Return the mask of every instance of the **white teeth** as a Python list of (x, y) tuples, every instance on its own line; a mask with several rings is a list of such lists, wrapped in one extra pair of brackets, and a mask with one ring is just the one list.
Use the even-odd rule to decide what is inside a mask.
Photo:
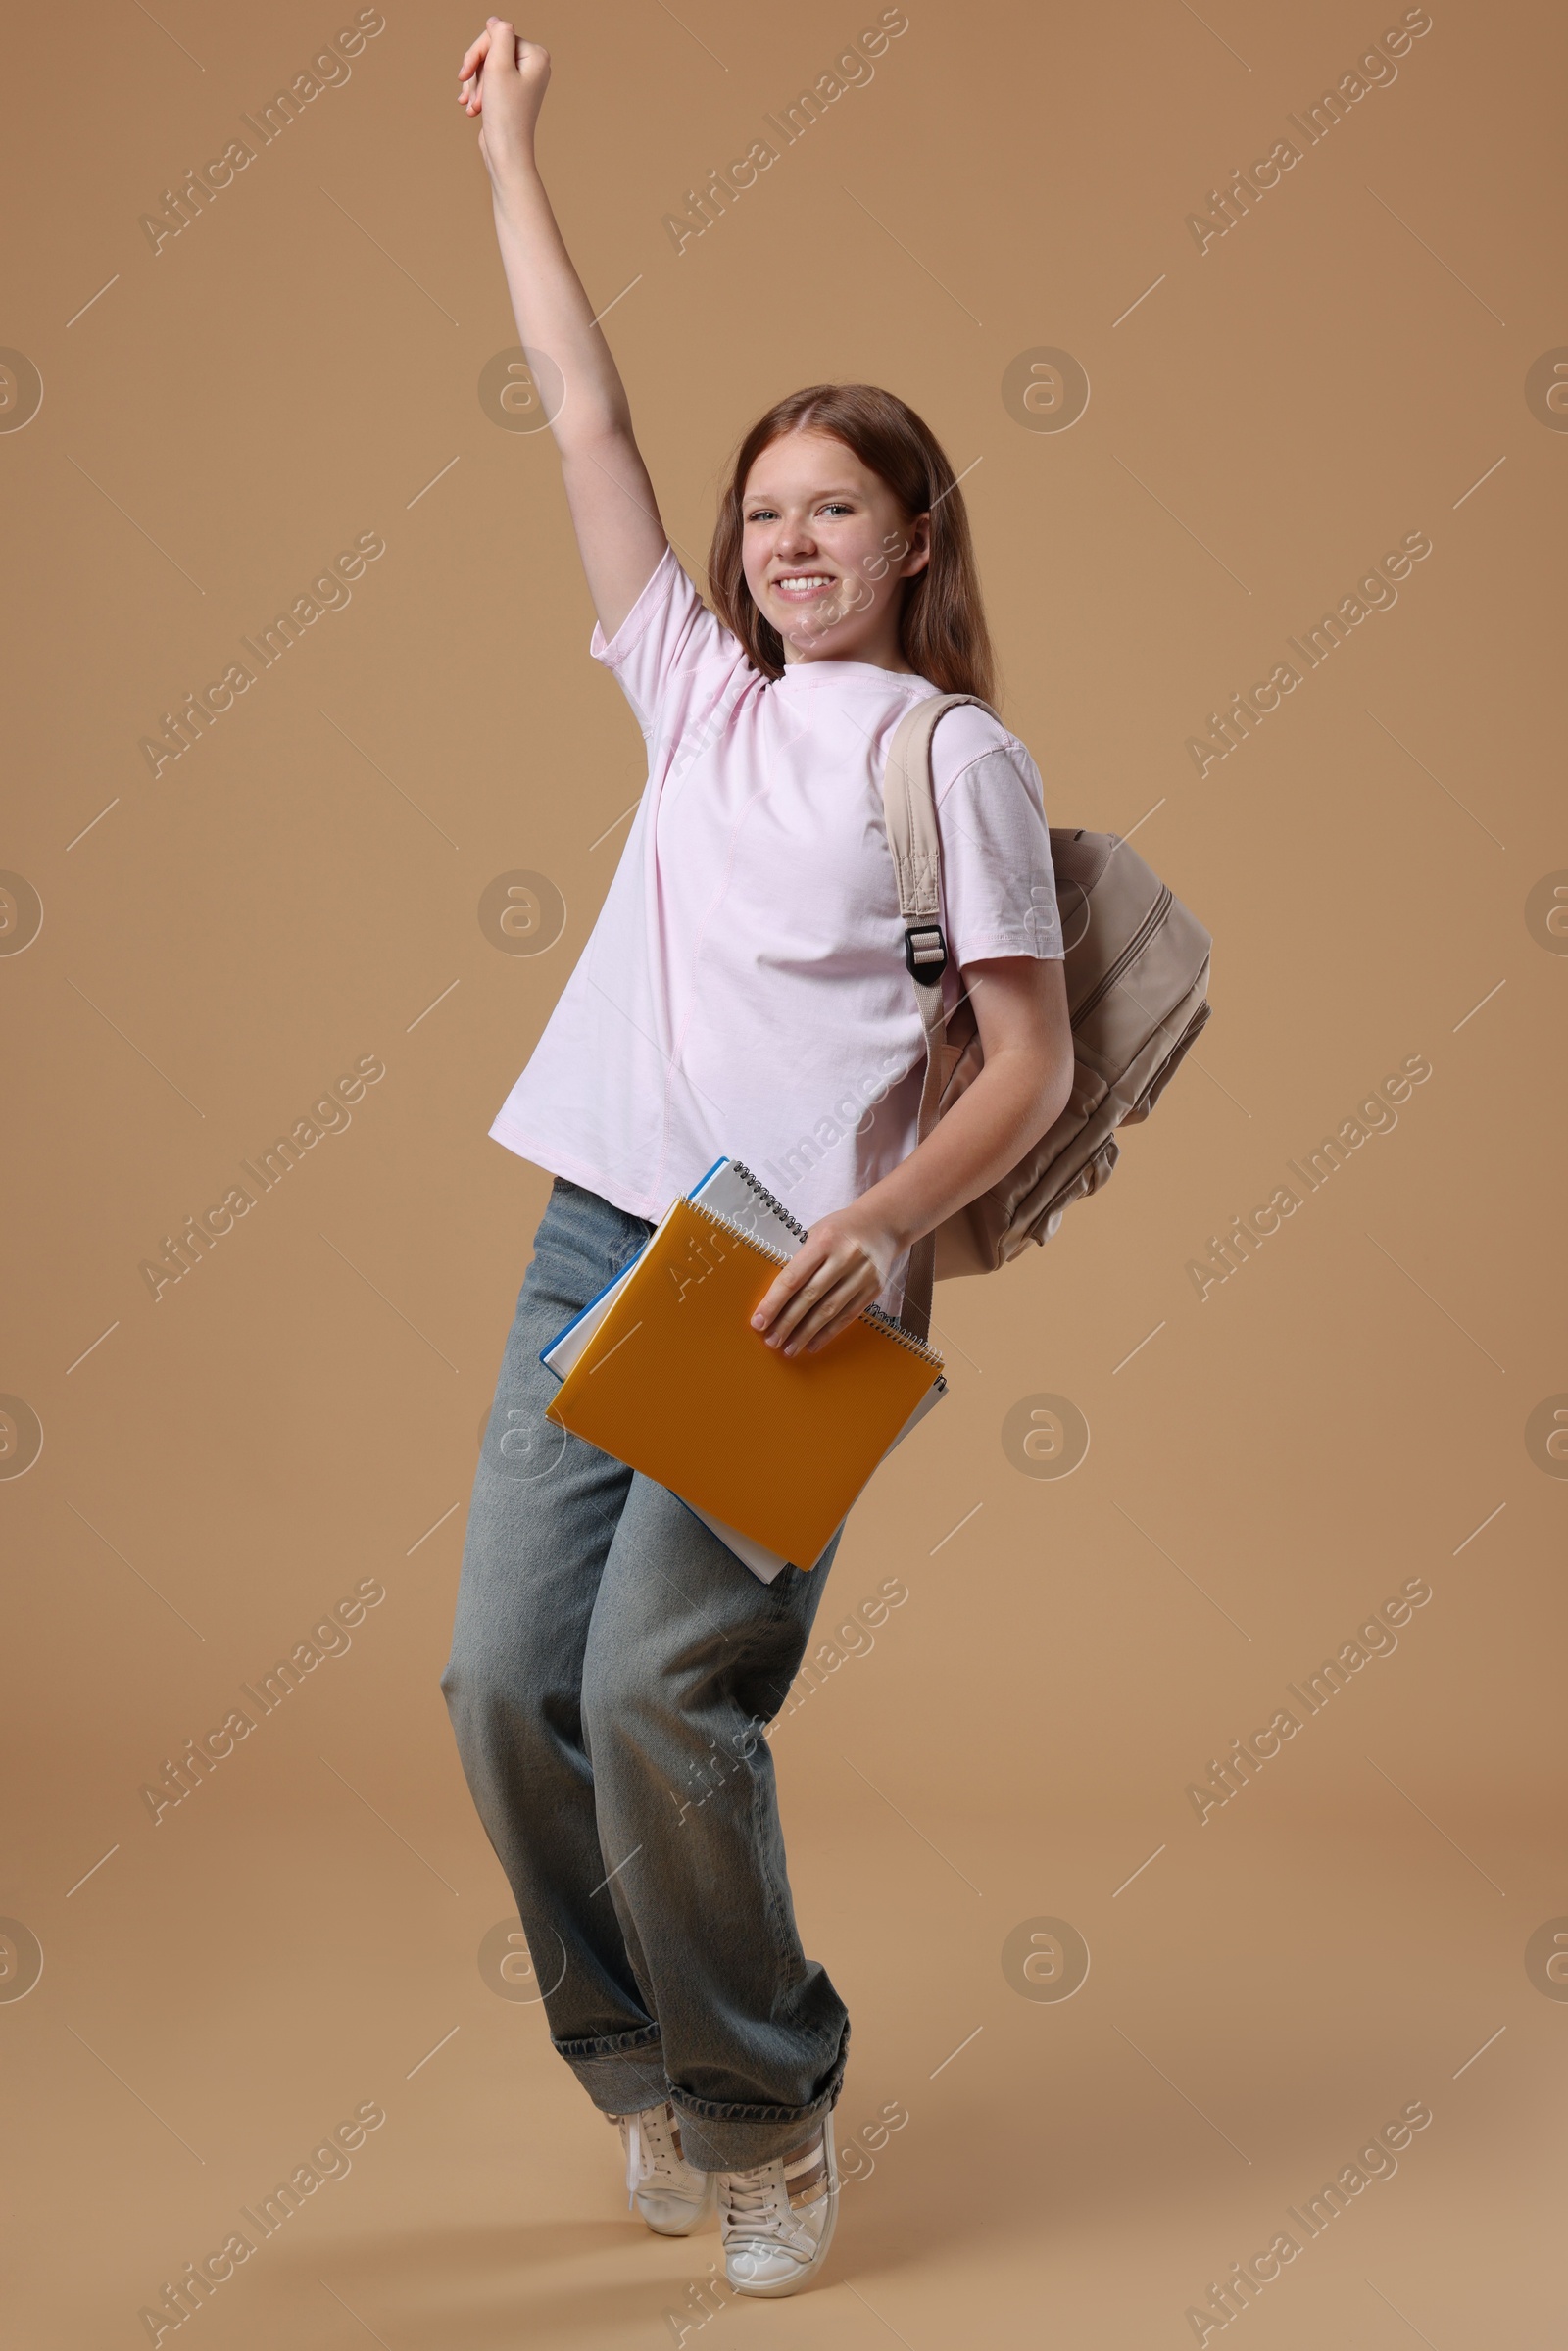
[(787, 590), (793, 590), (824, 588), (832, 584), (830, 575), (802, 575), (783, 578), (774, 582), (775, 586)]

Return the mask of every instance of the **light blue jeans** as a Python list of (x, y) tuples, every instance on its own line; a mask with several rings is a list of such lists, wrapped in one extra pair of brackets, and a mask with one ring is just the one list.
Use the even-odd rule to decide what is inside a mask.
[(703, 2170), (740, 2169), (792, 2150), (841, 2091), (849, 2034), (848, 2012), (821, 1965), (805, 1959), (795, 1922), (765, 1728), (780, 1708), (801, 1661), (833, 1556), (763, 1585), (671, 1494), (543, 1417), (559, 1384), (538, 1352), (634, 1255), (653, 1229), (585, 1189), (556, 1178), (508, 1340), (470, 1503), (451, 1657), (442, 1682), (468, 1786), (515, 1898), (555, 2044), (602, 2112), (624, 2113), (672, 2099), (687, 2159)]

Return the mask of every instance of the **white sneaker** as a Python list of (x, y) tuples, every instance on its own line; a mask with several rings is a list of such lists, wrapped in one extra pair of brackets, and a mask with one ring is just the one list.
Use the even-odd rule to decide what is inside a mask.
[(629, 2116), (615, 2116), (627, 2157), (628, 2209), (635, 2205), (650, 2229), (660, 2234), (682, 2236), (693, 2232), (706, 2220), (712, 2207), (716, 2175), (701, 2171), (684, 2161), (679, 2126), (672, 2103), (666, 2101)]
[(733, 2289), (752, 2296), (778, 2297), (801, 2291), (820, 2269), (835, 2230), (840, 2191), (831, 2111), (827, 2112), (809, 2142), (790, 2155), (747, 2170), (723, 2172), (717, 2176), (719, 2221), (728, 2279)]

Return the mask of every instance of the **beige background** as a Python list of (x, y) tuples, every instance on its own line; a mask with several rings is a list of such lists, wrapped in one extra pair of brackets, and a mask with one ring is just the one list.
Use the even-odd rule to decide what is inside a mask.
[[(678, 259), (661, 218), (820, 73), (875, 8), (548, 7), (530, 26), (557, 58), (542, 150), (567, 238), (609, 320), (670, 532), (699, 566), (727, 450), (775, 396), (823, 376), (882, 381), (924, 414), (963, 471), (1014, 725), (1039, 758), (1053, 821), (1123, 830), (1214, 931), (1213, 1023), (1106, 1193), (1005, 1277), (938, 1295), (955, 1399), (858, 1508), (819, 1623), (827, 1635), (892, 1576), (909, 1595), (776, 1730), (802, 1927), (855, 2015), (841, 2138), (895, 2105), (907, 2124), (859, 2156), (823, 2284), (784, 2310), (694, 2306), (717, 2238), (662, 2244), (626, 2218), (615, 2143), (550, 2052), (537, 2001), (500, 1998), (475, 1957), (509, 1898), (465, 1792), (438, 1691), (479, 1427), (548, 1181), (485, 1137), (593, 923), (643, 773), (636, 728), (585, 651), (591, 622), (548, 440), (498, 429), (476, 384), (514, 336), (455, 63), (478, 19), (396, 4), (352, 70), (156, 256), (137, 220), (352, 18), (291, 1), (249, 16), (170, 0), (16, 28), (5, 129), (16, 234), (1, 339), (42, 374), (42, 408), (0, 442), (13, 593), (3, 863), (39, 894), (43, 928), (0, 966), (12, 1045), (3, 1388), (38, 1416), (43, 1452), (0, 1492), (10, 1561), (3, 1712), (16, 1744), (0, 1945), (19, 2343), (108, 2346), (364, 2101), (387, 2121), (202, 2311), (208, 2346), (649, 2346), (729, 2347), (1192, 2342), (1188, 2311), (1410, 2102), (1434, 2120), (1245, 2314), (1252, 2351), (1553, 2343), (1564, 2006), (1526, 1944), (1563, 1913), (1561, 1478), (1526, 1422), (1562, 1390), (1560, 947), (1526, 904), (1568, 860), (1547, 698), (1566, 442), (1525, 399), (1526, 370), (1561, 344), (1560, 18), (1434, 1), (1432, 30), (1229, 234), (1200, 255), (1185, 219), (1340, 77), (1398, 10), (1146, 5), (1073, 12), (918, 0), (876, 70)], [(1409, 531), (1434, 552), (1244, 748), (1200, 780), (1183, 744)], [(1409, 1054), (1434, 1074), (1242, 1273), (1199, 1302), (1184, 1266)], [(365, 531), (387, 552), (194, 750), (152, 779), (137, 741)], [(137, 1266), (363, 1054), (387, 1074), (198, 1269), (153, 1303)], [(1412, 1576), (1433, 1599), (1231, 1806), (1200, 1825), (1185, 1789)], [(364, 1579), (387, 1596), (186, 1803), (153, 1824), (137, 1791)], [(1025, 430), (1001, 397), (1008, 364), (1041, 346), (1072, 353), (1093, 390), (1070, 431)], [(1050, 1393), (1087, 1417), (1090, 1452), (1066, 1480), (1020, 1475), (1000, 1435), (1014, 1405)], [(549, 953), (504, 954), (477, 918), (485, 888), (517, 869), (549, 876), (568, 911)], [(1048, 1917), (1086, 1938), (1091, 1972), (1069, 2001), (1023, 1997), (1007, 1937)]]

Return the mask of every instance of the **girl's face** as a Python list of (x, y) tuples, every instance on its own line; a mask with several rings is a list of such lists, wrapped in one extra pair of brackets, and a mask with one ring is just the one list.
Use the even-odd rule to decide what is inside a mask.
[(907, 518), (892, 489), (834, 435), (808, 428), (777, 438), (755, 463), (744, 488), (742, 556), (744, 576), (759, 610), (782, 636), (785, 662), (813, 659), (853, 660), (906, 672), (898, 644), (902, 582), (923, 569), (929, 561), (929, 515)]

